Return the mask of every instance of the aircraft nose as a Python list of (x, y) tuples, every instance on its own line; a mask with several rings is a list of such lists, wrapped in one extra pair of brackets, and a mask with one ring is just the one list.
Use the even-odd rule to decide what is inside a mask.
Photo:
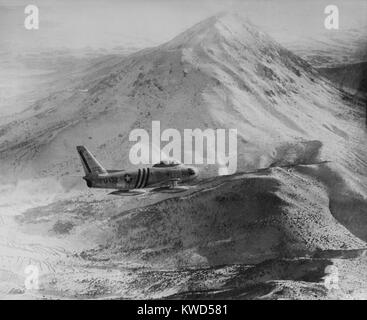
[(188, 172), (191, 177), (197, 176), (198, 174), (198, 169), (193, 167), (189, 167), (191, 168), (188, 168)]

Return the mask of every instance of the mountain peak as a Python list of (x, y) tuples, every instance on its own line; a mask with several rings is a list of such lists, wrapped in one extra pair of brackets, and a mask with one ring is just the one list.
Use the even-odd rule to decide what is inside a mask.
[(241, 40), (257, 37), (263, 34), (257, 30), (247, 18), (235, 12), (221, 12), (204, 20), (203, 20), (174, 38), (165, 45), (170, 48), (185, 47), (193, 47), (205, 41), (212, 40), (218, 40), (218, 38)]

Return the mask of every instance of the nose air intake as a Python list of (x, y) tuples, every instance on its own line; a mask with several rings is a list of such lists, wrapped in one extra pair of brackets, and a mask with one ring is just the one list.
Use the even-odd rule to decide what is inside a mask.
[(191, 168), (189, 168), (188, 171), (189, 175), (195, 175), (195, 171)]
[(196, 176), (198, 174), (198, 170), (195, 168), (190, 168), (192, 167), (188, 168), (188, 172), (189, 176), (193, 177), (191, 176)]

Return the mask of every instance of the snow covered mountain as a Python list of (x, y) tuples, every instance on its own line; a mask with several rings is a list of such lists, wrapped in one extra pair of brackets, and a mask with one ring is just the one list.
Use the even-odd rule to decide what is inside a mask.
[[(358, 154), (359, 172), (366, 167), (366, 148), (361, 142), (365, 137), (361, 112), (342, 98), (342, 94), (306, 62), (281, 46), (245, 19), (235, 14), (219, 14), (199, 23), (165, 44), (124, 57), (103, 61), (89, 69), (81, 82), (72, 89), (61, 89), (11, 119), (3, 120), (0, 129), (0, 152), (2, 174), (37, 176), (61, 176), (81, 170), (74, 147), (79, 144), (87, 145), (107, 167), (131, 167), (128, 158), (128, 152), (133, 143), (128, 141), (128, 133), (135, 128), (150, 129), (152, 120), (161, 120), (161, 130), (168, 128), (182, 129), (238, 128), (238, 170), (247, 170), (285, 163), (307, 163), (318, 159), (335, 160), (351, 168)], [(207, 172), (216, 171), (216, 166), (206, 166)]]
[[(40, 280), (42, 297), (74, 298), (78, 297), (139, 298), (186, 297), (259, 298), (366, 298), (367, 186), (367, 154), (364, 106), (352, 101), (351, 96), (340, 90), (302, 59), (284, 48), (243, 18), (235, 14), (219, 14), (196, 25), (165, 44), (123, 57), (115, 56), (101, 60), (80, 74), (79, 81), (60, 88), (22, 113), (0, 120), (0, 177), (4, 180), (46, 177), (12, 185), (8, 192), (8, 183), (2, 184), (0, 226), (1, 263), (0, 294), (21, 294), (24, 283), (24, 268), (31, 260), (45, 271)], [(148, 194), (137, 197), (112, 197), (103, 190), (87, 192), (81, 176), (81, 165), (75, 151), (75, 145), (85, 144), (107, 168), (131, 167), (128, 156), (132, 142), (127, 141), (130, 130), (137, 128), (150, 129), (153, 120), (161, 120), (161, 129), (234, 128), (238, 130), (238, 170), (252, 172), (216, 177), (218, 165), (204, 166), (202, 172), (216, 176), (201, 179), (185, 192), (178, 194)], [(332, 290), (325, 285), (329, 265), (338, 270), (340, 290)], [(82, 192), (65, 192), (55, 180), (74, 179), (83, 186)]]

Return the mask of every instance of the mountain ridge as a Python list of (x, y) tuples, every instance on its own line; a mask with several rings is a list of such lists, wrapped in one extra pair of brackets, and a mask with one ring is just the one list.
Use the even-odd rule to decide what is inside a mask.
[[(37, 103), (10, 123), (0, 126), (0, 156), (6, 164), (4, 174), (10, 170), (21, 173), (26, 169), (29, 176), (50, 175), (58, 177), (79, 170), (80, 165), (74, 150), (74, 144), (86, 144), (109, 167), (119, 165), (129, 166), (127, 155), (129, 150), (128, 133), (135, 128), (150, 129), (152, 120), (160, 120), (162, 128), (174, 128), (180, 130), (187, 128), (237, 128), (239, 135), (239, 169), (249, 170), (268, 166), (272, 163), (281, 161), (278, 150), (289, 146), (288, 155), (300, 149), (310, 141), (320, 140), (321, 146), (317, 147), (321, 158), (330, 141), (334, 143), (333, 150), (346, 138), (350, 139), (359, 129), (350, 125), (351, 119), (358, 118), (358, 112), (339, 98), (340, 92), (331, 86), (306, 62), (278, 44), (239, 15), (222, 14), (207, 19), (182, 33), (167, 43), (109, 62), (105, 69), (100, 64), (98, 73), (91, 73), (73, 90), (61, 90)], [(213, 172), (217, 169), (205, 166), (204, 171)], [(304, 155), (294, 154), (293, 162)], [(328, 151), (325, 161), (334, 153)], [(350, 132), (351, 137), (345, 131), (345, 126)], [(48, 158), (51, 153), (53, 162)]]

